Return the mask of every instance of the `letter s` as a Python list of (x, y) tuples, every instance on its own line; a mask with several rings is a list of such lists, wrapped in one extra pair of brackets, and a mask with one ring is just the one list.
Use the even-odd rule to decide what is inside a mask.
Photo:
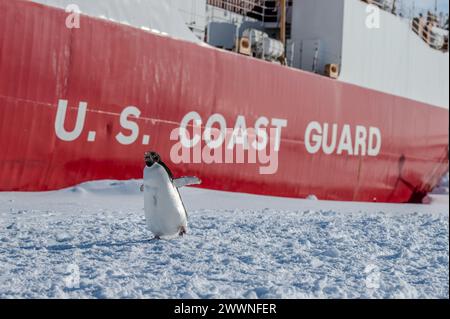
[(133, 106), (129, 106), (123, 110), (120, 116), (120, 124), (123, 128), (132, 131), (131, 135), (127, 136), (121, 132), (116, 135), (116, 140), (120, 143), (124, 145), (128, 145), (132, 144), (137, 140), (139, 133), (139, 127), (137, 123), (128, 120), (128, 117), (132, 116), (138, 119), (141, 113), (139, 109)]

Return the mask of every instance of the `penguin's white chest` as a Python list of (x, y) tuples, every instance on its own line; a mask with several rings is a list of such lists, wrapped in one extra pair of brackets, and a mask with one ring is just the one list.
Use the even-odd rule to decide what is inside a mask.
[(156, 236), (171, 236), (177, 234), (181, 227), (187, 227), (187, 221), (186, 212), (177, 188), (173, 184), (164, 168), (160, 164), (155, 164), (144, 169), (144, 207), (147, 226), (152, 233)]

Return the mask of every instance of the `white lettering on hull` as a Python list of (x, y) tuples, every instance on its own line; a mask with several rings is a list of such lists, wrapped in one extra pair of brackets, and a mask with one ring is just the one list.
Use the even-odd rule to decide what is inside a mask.
[(321, 123), (314, 121), (308, 124), (305, 133), (305, 146), (308, 153), (315, 154), (322, 152), (327, 155), (337, 154), (338, 155), (361, 156), (369, 156), (374, 157), (379, 155), (381, 151), (382, 141), (382, 137), (380, 129), (376, 127), (367, 127), (358, 125), (353, 128), (350, 124), (345, 124), (340, 128), (338, 124)]
[[(217, 113), (210, 116), (205, 122), (198, 112), (193, 111), (186, 114), (182, 119), (179, 126), (172, 131), (168, 139), (179, 142), (171, 147), (171, 158), (174, 163), (204, 163), (208, 164), (254, 163), (261, 163), (260, 174), (275, 174), (278, 169), (278, 154), (281, 148), (283, 129), (287, 127), (288, 123), (287, 119), (260, 117), (253, 123), (249, 123), (245, 115), (237, 115), (233, 122), (234, 126), (228, 126), (224, 115)], [(371, 126), (331, 123), (321, 123), (317, 121), (312, 121), (307, 125), (304, 136), (306, 152), (313, 155), (320, 153), (327, 155), (374, 157), (380, 155), (382, 144), (382, 133), (378, 127)], [(97, 136), (97, 131), (91, 131), (83, 135), (86, 119), (88, 115), (88, 106), (87, 102), (80, 102), (77, 110), (68, 110), (68, 100), (59, 100), (57, 108), (55, 126), (56, 136), (61, 140), (67, 142), (73, 142), (81, 137), (90, 143), (95, 143)], [(119, 117), (120, 131), (115, 134), (115, 141), (122, 145), (132, 145), (142, 141), (142, 145), (150, 145), (151, 136), (141, 132), (140, 109), (135, 106), (128, 106), (123, 109)], [(66, 130), (67, 121), (74, 129)]]

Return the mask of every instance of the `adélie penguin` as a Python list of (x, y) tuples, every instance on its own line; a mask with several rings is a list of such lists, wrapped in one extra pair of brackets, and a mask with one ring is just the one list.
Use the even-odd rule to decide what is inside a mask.
[(140, 190), (144, 192), (144, 207), (147, 226), (150, 231), (154, 234), (156, 240), (164, 236), (184, 235), (187, 231), (187, 224), (188, 218), (187, 213), (178, 189), (185, 186), (202, 184), (198, 177), (185, 177), (174, 179), (171, 171), (163, 161), (158, 153), (154, 152), (146, 152), (144, 156), (145, 164), (142, 189)]

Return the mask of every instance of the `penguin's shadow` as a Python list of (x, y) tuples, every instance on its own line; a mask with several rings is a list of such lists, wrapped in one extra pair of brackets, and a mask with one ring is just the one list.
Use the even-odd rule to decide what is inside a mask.
[(55, 251), (53, 252), (61, 251), (77, 249), (84, 250), (90, 249), (94, 247), (120, 247), (136, 245), (141, 244), (158, 243), (162, 240), (148, 239), (141, 239), (139, 240), (134, 240), (114, 242), (97, 242), (87, 243), (73, 244), (75, 245), (69, 244), (58, 244), (47, 246), (42, 247), (32, 246), (27, 246), (19, 247), (20, 249), (33, 250), (41, 250), (45, 249), (49, 251)]

